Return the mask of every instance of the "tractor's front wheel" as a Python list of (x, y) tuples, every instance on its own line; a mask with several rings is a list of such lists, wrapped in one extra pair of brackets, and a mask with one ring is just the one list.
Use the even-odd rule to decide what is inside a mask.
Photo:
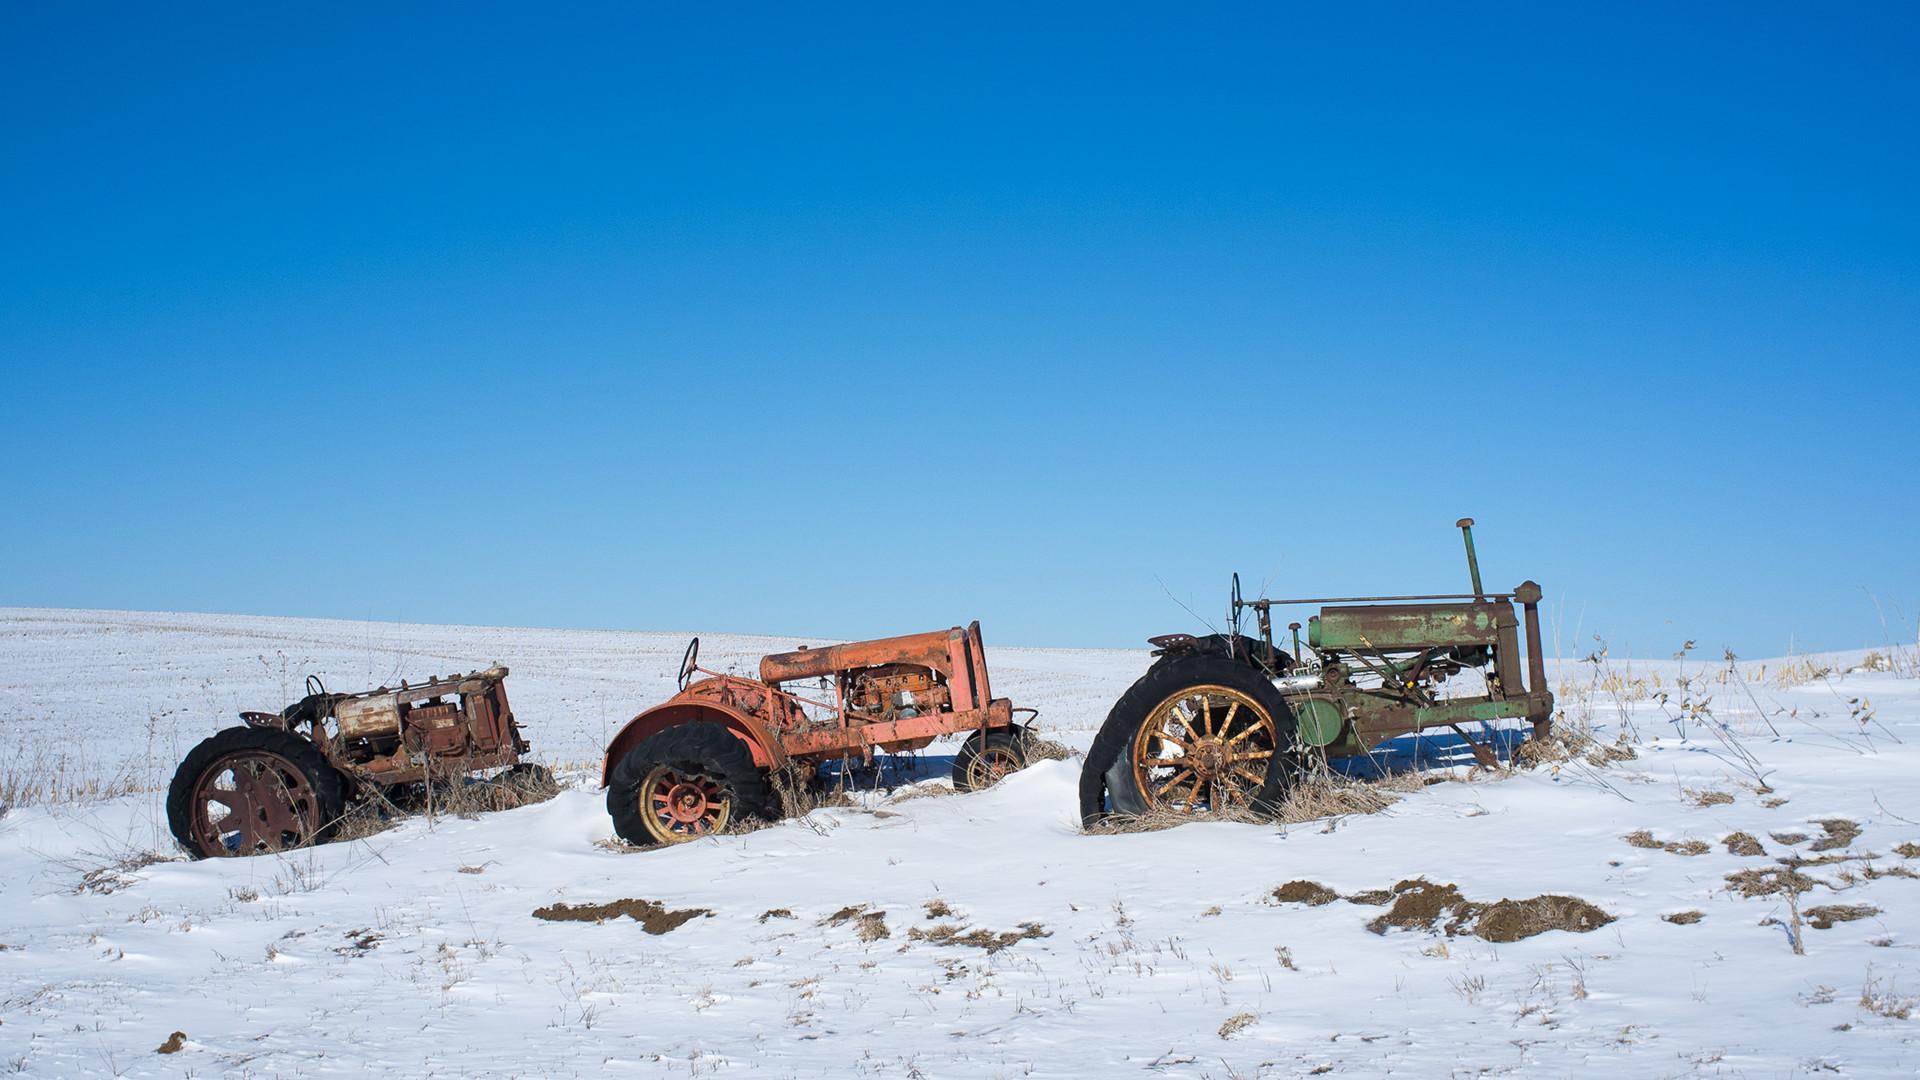
[(666, 729), (642, 740), (616, 765), (607, 794), (608, 809), (618, 836), (638, 846), (684, 842), (720, 832), (735, 820), (760, 814), (769, 801), (767, 774), (755, 764), (748, 746), (718, 723), (694, 722)]

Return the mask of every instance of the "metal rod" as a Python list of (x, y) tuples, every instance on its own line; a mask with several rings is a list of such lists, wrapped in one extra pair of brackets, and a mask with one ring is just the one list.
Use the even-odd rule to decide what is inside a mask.
[(1426, 601), (1459, 600), (1510, 600), (1514, 593), (1476, 593), (1472, 594), (1451, 594), (1317, 598), (1259, 600), (1249, 603), (1254, 606), (1285, 606), (1290, 605), (1371, 602)]

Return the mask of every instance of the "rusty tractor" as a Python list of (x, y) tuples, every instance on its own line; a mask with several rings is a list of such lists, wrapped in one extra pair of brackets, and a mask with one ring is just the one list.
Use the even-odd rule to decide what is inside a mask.
[(244, 725), (224, 729), (192, 748), (176, 772), (166, 800), (170, 827), (177, 840), (196, 857), (239, 856), (280, 851), (324, 840), (349, 807), (380, 792), (405, 797), (488, 769), (506, 768), (489, 782), (551, 785), (545, 767), (519, 761), (528, 748), (506, 698), (504, 666), (355, 694), (329, 693), (319, 679), (309, 676), (306, 696), (277, 713), (243, 712)]
[[(1546, 681), (1538, 608), (1542, 588), (1528, 580), (1509, 593), (1484, 592), (1468, 518), (1455, 523), (1463, 535), (1472, 590), (1469, 594), (1244, 601), (1236, 574), (1231, 594), (1229, 632), (1203, 636), (1172, 634), (1151, 638), (1156, 662), (1116, 701), (1088, 753), (1080, 781), (1081, 816), (1088, 825), (1112, 815), (1277, 809), (1302, 768), (1314, 757), (1361, 754), (1385, 740), (1435, 727), (1449, 728), (1464, 740), (1482, 765), (1495, 764), (1493, 751), (1469, 738), (1462, 724), (1525, 719), (1539, 738), (1548, 730), (1554, 700)], [(1305, 647), (1293, 621), (1291, 653), (1275, 646), (1273, 610), (1312, 604), (1328, 605), (1308, 619)], [(1468, 672), (1479, 675), (1482, 693), (1448, 694), (1445, 684)], [(1257, 617), (1258, 637), (1239, 632), (1249, 610)], [(1523, 682), (1519, 628), (1524, 619), (1526, 674)]]
[[(618, 836), (638, 846), (688, 841), (726, 829), (729, 823), (750, 816), (778, 816), (772, 778), (785, 774), (809, 783), (821, 764), (834, 759), (871, 763), (876, 751), (917, 751), (943, 736), (970, 732), (953, 762), (952, 781), (959, 790), (983, 789), (1028, 763), (1030, 747), (1026, 726), (1014, 722), (1015, 713), (1036, 714), (992, 695), (979, 623), (946, 630), (767, 655), (760, 660), (758, 680), (700, 668), (698, 637), (690, 641), (679, 668), (677, 695), (630, 720), (609, 744), (602, 768), (608, 809)], [(831, 700), (803, 697), (788, 688), (810, 680)]]

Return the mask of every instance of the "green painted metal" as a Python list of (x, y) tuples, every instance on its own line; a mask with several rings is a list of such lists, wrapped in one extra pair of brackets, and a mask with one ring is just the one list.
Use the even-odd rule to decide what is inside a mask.
[(1453, 723), (1524, 718), (1528, 713), (1528, 702), (1524, 699), (1494, 700), (1475, 699), (1455, 702), (1444, 702), (1432, 707), (1416, 708), (1415, 720), (1422, 727)]
[(1345, 719), (1339, 707), (1331, 701), (1321, 697), (1292, 702), (1295, 713), (1298, 736), (1305, 745), (1316, 747), (1328, 746), (1339, 740), (1345, 725)]
[(1471, 603), (1328, 607), (1310, 621), (1309, 640), (1315, 649), (1376, 650), (1493, 645), (1500, 622), (1498, 608), (1508, 606), (1507, 621), (1512, 621), (1510, 606), (1503, 602)]

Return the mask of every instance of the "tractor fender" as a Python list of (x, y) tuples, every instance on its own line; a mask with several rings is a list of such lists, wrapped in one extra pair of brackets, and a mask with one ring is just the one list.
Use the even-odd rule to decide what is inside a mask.
[(719, 724), (747, 745), (757, 766), (770, 770), (781, 768), (787, 763), (787, 755), (780, 743), (760, 721), (741, 711), (712, 701), (693, 701), (677, 698), (641, 713), (624, 725), (610, 743), (603, 760), (602, 787), (609, 785), (612, 771), (633, 747), (649, 736), (672, 727), (695, 722), (709, 722)]

